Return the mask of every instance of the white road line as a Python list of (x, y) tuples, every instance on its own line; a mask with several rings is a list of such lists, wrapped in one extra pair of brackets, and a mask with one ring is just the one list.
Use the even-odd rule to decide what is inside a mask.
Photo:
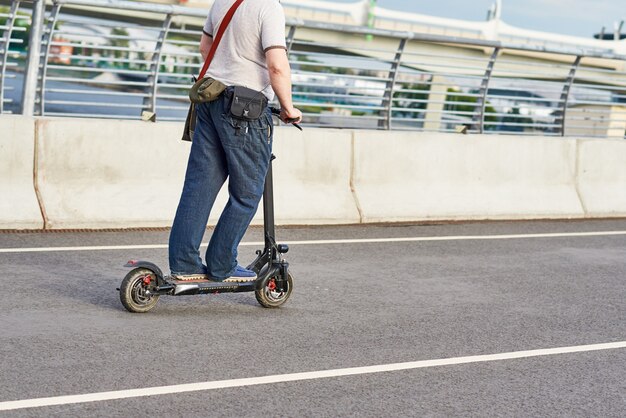
[[(320, 240), (292, 241), (286, 241), (291, 245), (319, 245), (342, 244), (381, 243), (412, 242), (443, 241), (482, 240), (530, 239), (535, 238), (591, 237), (592, 236), (609, 236), (626, 235), (626, 231), (598, 231), (594, 232), (556, 233), (499, 235), (481, 235), (414, 237), (380, 238), (352, 239)], [(42, 252), (77, 251), (133, 250), (148, 249), (168, 249), (167, 244), (148, 244), (145, 245), (90, 246), (56, 247), (14, 248), (0, 248), (0, 253), (19, 253)], [(264, 242), (242, 242), (239, 246), (263, 246)], [(207, 244), (202, 244), (203, 248)]]
[(613, 349), (626, 348), (626, 341), (618, 342), (512, 352), (487, 355), (481, 355), (380, 365), (297, 373), (205, 382), (146, 388), (52, 397), (0, 402), (0, 410), (8, 410), (92, 402), (160, 395), (167, 395), (190, 392), (289, 382), (358, 375), (453, 365), (517, 359), (562, 354), (587, 352)]

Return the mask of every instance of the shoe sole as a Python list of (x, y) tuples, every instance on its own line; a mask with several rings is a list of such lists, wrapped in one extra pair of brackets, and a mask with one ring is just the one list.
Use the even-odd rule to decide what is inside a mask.
[(256, 280), (258, 278), (256, 277), (252, 277), (250, 278), (229, 278), (222, 281), (225, 283), (236, 283), (251, 282)]
[(209, 277), (207, 276), (197, 275), (199, 276), (192, 276), (184, 277), (186, 276), (179, 277), (175, 276), (171, 276), (171, 279), (175, 281), (185, 282), (204, 281), (209, 281)]

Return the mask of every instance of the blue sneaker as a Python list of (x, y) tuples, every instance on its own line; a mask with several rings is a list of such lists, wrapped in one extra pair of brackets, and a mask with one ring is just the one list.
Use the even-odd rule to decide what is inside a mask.
[(233, 274), (229, 277), (223, 280), (223, 282), (247, 282), (256, 280), (257, 276), (255, 272), (247, 269), (239, 265), (238, 265), (235, 270)]

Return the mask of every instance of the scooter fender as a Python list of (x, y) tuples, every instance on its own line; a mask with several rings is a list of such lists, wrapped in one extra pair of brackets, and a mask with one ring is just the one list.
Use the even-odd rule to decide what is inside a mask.
[(147, 261), (137, 260), (130, 260), (123, 266), (134, 269), (139, 268), (144, 268), (148, 269), (152, 271), (156, 274), (158, 282), (160, 283), (164, 281), (164, 276), (160, 268), (155, 264)]
[(258, 273), (258, 277), (255, 283), (255, 287), (258, 292), (263, 289), (265, 283), (267, 278), (270, 277), (276, 276), (280, 270), (278, 266), (271, 265), (264, 268)]

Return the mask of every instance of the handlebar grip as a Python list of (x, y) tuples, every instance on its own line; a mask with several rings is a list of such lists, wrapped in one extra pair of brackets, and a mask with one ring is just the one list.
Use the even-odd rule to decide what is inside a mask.
[[(298, 119), (292, 118), (294, 119), (288, 119), (287, 118), (286, 123), (290, 123), (301, 131), (303, 130), (301, 126), (297, 123), (294, 122)], [(270, 107), (271, 113), (275, 115), (279, 115), (281, 114), (281, 110), (274, 107)]]

